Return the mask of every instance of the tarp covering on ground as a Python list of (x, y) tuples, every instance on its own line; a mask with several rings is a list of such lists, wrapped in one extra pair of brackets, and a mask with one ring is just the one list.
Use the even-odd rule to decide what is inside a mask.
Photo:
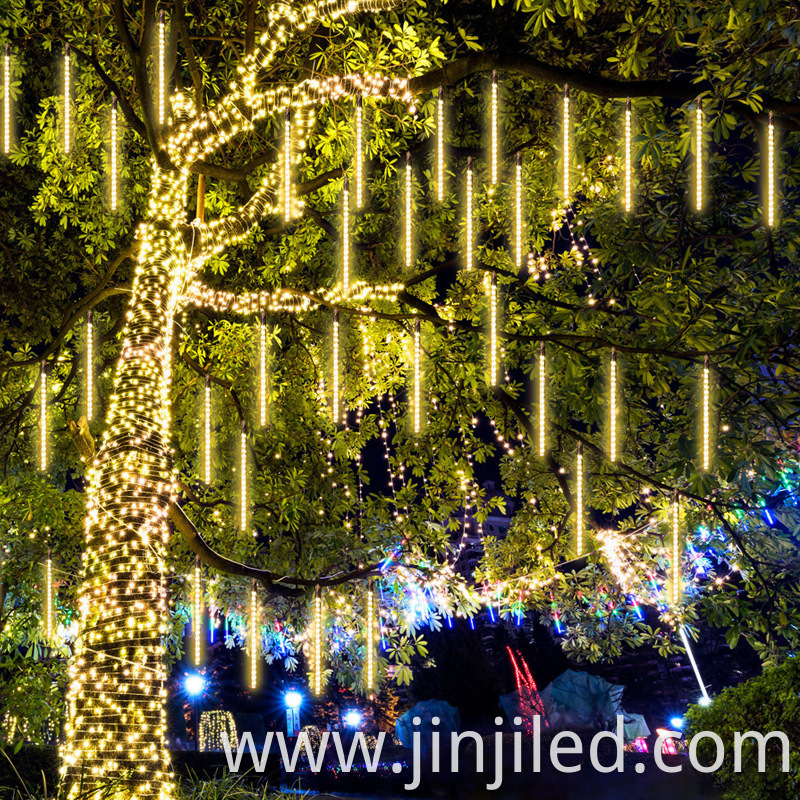
[[(430, 735), (433, 730), (437, 730), (443, 734), (441, 741), (449, 741), (449, 733), (458, 732), (460, 724), (460, 715), (458, 709), (445, 701), (431, 699), (417, 704), (407, 711), (396, 720), (396, 737), (404, 747), (412, 747), (413, 740), (412, 735), (415, 731), (420, 733), (421, 752), (426, 752), (430, 743)], [(414, 725), (413, 721), (415, 717), (420, 717), (420, 725)], [(439, 724), (433, 725), (431, 720), (438, 716)]]

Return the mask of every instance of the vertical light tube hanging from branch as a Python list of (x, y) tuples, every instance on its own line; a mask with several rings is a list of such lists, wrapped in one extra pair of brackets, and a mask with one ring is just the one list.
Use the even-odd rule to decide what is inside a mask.
[(695, 207), (697, 211), (702, 210), (704, 197), (703, 196), (703, 154), (703, 134), (704, 128), (702, 99), (698, 97), (697, 100), (695, 114), (695, 177), (696, 181), (695, 192)]
[(249, 645), (249, 684), (251, 689), (256, 689), (258, 681), (259, 630), (258, 619), (258, 615), (259, 609), (258, 605), (257, 584), (255, 579), (253, 579), (251, 585), (249, 632), (248, 630)]
[(576, 479), (575, 502), (576, 524), (576, 552), (579, 557), (583, 555), (584, 537), (584, 532), (583, 475), (583, 447), (581, 442), (578, 441), (576, 461)]
[(86, 416), (88, 421), (93, 420), (94, 404), (94, 342), (93, 319), (93, 310), (87, 311), (86, 332), (86, 353), (85, 357), (86, 381), (85, 385), (86, 391)]
[(615, 463), (617, 456), (617, 367), (616, 350), (613, 346), (611, 350), (610, 367), (609, 394), (609, 460)]
[(546, 432), (545, 428), (546, 422), (546, 360), (545, 343), (541, 341), (539, 351), (538, 397), (538, 422), (539, 456), (543, 458), (546, 454)]
[(626, 212), (632, 211), (632, 180), (633, 176), (632, 153), (632, 118), (631, 101), (629, 97), (626, 101), (625, 118), (625, 138), (624, 142), (625, 150), (625, 183), (624, 208)]
[(773, 227), (775, 223), (775, 177), (776, 173), (775, 140), (774, 113), (770, 110), (769, 115), (767, 138), (767, 165), (766, 210), (766, 226)]
[(289, 222), (292, 217), (292, 172), (291, 168), (292, 148), (292, 131), (291, 112), (287, 107), (284, 116), (284, 129), (283, 182), (284, 221)]
[(363, 96), (359, 95), (356, 102), (355, 158), (355, 205), (356, 209), (360, 209), (363, 204), (363, 115)]
[(437, 178), (437, 198), (438, 202), (443, 202), (444, 198), (444, 186), (445, 182), (444, 165), (444, 110), (443, 87), (438, 87), (437, 108), (437, 168), (436, 172)]
[(162, 9), (159, 13), (158, 28), (158, 124), (162, 126), (166, 123), (166, 41), (164, 12)]
[(467, 270), (472, 270), (474, 261), (474, 221), (473, 196), (474, 182), (472, 157), (469, 156), (467, 162), (466, 191), (466, 207), (465, 262)]
[(313, 638), (314, 642), (313, 661), (312, 689), (314, 694), (318, 696), (322, 694), (323, 684), (323, 661), (322, 657), (323, 637), (323, 612), (320, 586), (316, 586), (314, 595), (313, 618)]
[(48, 643), (52, 642), (54, 630), (54, 625), (53, 612), (54, 608), (53, 585), (53, 572), (51, 551), (48, 549), (45, 571), (45, 633)]
[(40, 367), (40, 421), (39, 463), (40, 471), (45, 471), (48, 464), (47, 419), (47, 402), (48, 398), (47, 381), (47, 373), (46, 362), (42, 361)]
[(702, 383), (702, 467), (704, 471), (708, 471), (710, 467), (710, 429), (711, 425), (710, 414), (710, 374), (709, 357), (706, 355), (704, 359)]
[(11, 94), (10, 90), (11, 78), (11, 61), (9, 45), (7, 42), (4, 48), (4, 57), (3, 80), (4, 89), (3, 106), (3, 150), (6, 155), (10, 152), (11, 144)]
[(490, 179), (493, 186), (498, 183), (498, 154), (499, 144), (498, 140), (499, 136), (498, 125), (498, 78), (497, 71), (493, 70), (492, 74), (491, 93), (491, 140), (490, 163)]
[(373, 583), (371, 579), (367, 584), (367, 590), (365, 614), (365, 687), (370, 692), (376, 688), (376, 665), (375, 660), (376, 638), (376, 629), (375, 597)]
[(241, 427), (239, 460), (240, 464), (240, 512), (239, 516), (240, 530), (244, 532), (247, 530), (248, 516), (247, 475), (247, 429), (246, 422), (242, 421)]
[(673, 605), (677, 605), (680, 601), (681, 593), (681, 543), (680, 520), (680, 505), (677, 491), (673, 497), (671, 511), (672, 532), (671, 577), (672, 601)]
[(64, 74), (63, 97), (63, 137), (64, 149), (67, 154), (71, 148), (71, 64), (70, 45), (66, 43), (64, 53)]
[(203, 611), (203, 597), (201, 569), (199, 556), (196, 556), (194, 574), (193, 587), (193, 605), (192, 622), (193, 646), (193, 658), (195, 667), (200, 667), (202, 663), (202, 649), (203, 627), (202, 623)]
[(343, 292), (348, 293), (350, 289), (350, 197), (349, 177), (345, 175), (343, 188), (342, 209), (342, 271), (341, 275)]
[(569, 87), (565, 84), (564, 88), (563, 105), (562, 136), (563, 173), (562, 192), (565, 205), (569, 203), (570, 195), (570, 105)]
[(498, 303), (497, 276), (493, 271), (489, 287), (490, 337), (489, 348), (490, 386), (497, 386), (499, 381), (498, 376)]
[(267, 421), (268, 350), (266, 317), (266, 312), (261, 308), (259, 320), (259, 423), (261, 427), (266, 426)]
[(341, 415), (340, 406), (340, 383), (339, 360), (339, 314), (337, 308), (333, 315), (332, 356), (332, 417), (334, 424), (339, 424)]
[(515, 178), (515, 248), (516, 264), (518, 268), (522, 267), (524, 255), (523, 250), (523, 186), (522, 159), (522, 152), (516, 153)]
[(421, 347), (420, 322), (418, 318), (414, 320), (414, 339), (413, 343), (414, 355), (414, 373), (413, 378), (414, 382), (413, 391), (413, 426), (415, 434), (419, 434), (421, 425)]
[(204, 481), (208, 486), (211, 482), (212, 451), (211, 430), (211, 384), (210, 377), (207, 373), (205, 377), (204, 398)]
[(411, 153), (407, 151), (406, 156), (405, 179), (405, 266), (408, 268), (412, 266), (412, 255), (413, 251), (412, 238), (412, 211), (413, 189), (413, 174), (411, 158)]
[(116, 211), (118, 203), (118, 135), (117, 102), (116, 97), (113, 97), (111, 106), (110, 127), (110, 207), (112, 211)]

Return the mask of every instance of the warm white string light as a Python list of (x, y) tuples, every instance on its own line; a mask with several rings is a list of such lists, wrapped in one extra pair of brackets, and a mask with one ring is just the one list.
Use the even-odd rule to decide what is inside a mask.
[(625, 211), (630, 212), (632, 208), (632, 178), (633, 174), (632, 157), (632, 118), (631, 101), (629, 97), (626, 102), (625, 117), (625, 186), (624, 205)]
[(202, 650), (203, 628), (202, 624), (203, 612), (203, 596), (202, 579), (200, 561), (199, 557), (196, 557), (195, 562), (193, 588), (193, 614), (192, 625), (194, 666), (200, 668), (202, 661)]
[(704, 128), (702, 99), (698, 97), (695, 112), (695, 170), (696, 174), (695, 199), (695, 206), (697, 211), (703, 210), (703, 132)]
[(259, 609), (258, 603), (257, 584), (254, 578), (251, 585), (250, 610), (250, 616), (248, 636), (249, 640), (249, 681), (251, 689), (256, 689), (258, 681), (259, 632), (260, 627), (258, 623)]
[(164, 11), (162, 9), (159, 13), (158, 30), (158, 124), (163, 126), (166, 122), (166, 52), (165, 54), (166, 41)]
[(490, 386), (496, 386), (498, 382), (498, 299), (497, 278), (496, 273), (492, 272), (489, 288), (490, 322), (490, 352), (489, 356), (490, 372)]
[(367, 691), (375, 690), (376, 684), (375, 653), (376, 645), (376, 625), (375, 598), (373, 584), (371, 580), (367, 584), (367, 591), (365, 613), (365, 656), (366, 666), (365, 684)]
[(518, 268), (522, 267), (524, 258), (523, 247), (523, 183), (522, 160), (522, 152), (516, 153), (515, 176), (515, 242), (516, 264)]
[(292, 123), (290, 110), (286, 109), (284, 116), (284, 130), (283, 179), (284, 221), (289, 222), (292, 217), (292, 171), (291, 167), (292, 151)]
[(579, 557), (583, 554), (584, 540), (584, 530), (583, 473), (583, 449), (582, 444), (580, 441), (577, 446), (576, 467), (575, 511), (576, 515), (576, 552)]
[(444, 198), (445, 179), (444, 168), (444, 106), (443, 87), (438, 87), (437, 108), (437, 172), (437, 198), (438, 202), (443, 202)]
[(421, 424), (421, 342), (420, 323), (419, 319), (414, 319), (414, 339), (413, 343), (414, 353), (414, 361), (413, 365), (414, 373), (413, 396), (413, 419), (414, 433), (419, 435)]
[(773, 227), (775, 223), (775, 174), (776, 170), (775, 155), (775, 137), (774, 114), (770, 110), (769, 115), (767, 137), (767, 182), (766, 223), (768, 227)]
[(563, 199), (566, 204), (569, 200), (570, 196), (570, 103), (569, 88), (566, 84), (564, 87), (563, 106), (562, 135), (563, 178), (562, 191)]
[(363, 170), (364, 166), (363, 161), (363, 96), (359, 95), (356, 101), (355, 160), (355, 208), (360, 209), (363, 204)]
[(46, 363), (42, 361), (40, 367), (40, 421), (39, 464), (41, 472), (47, 469), (48, 456), (47, 435), (47, 376)]
[(92, 421), (94, 414), (94, 341), (93, 318), (93, 310), (87, 311), (86, 332), (86, 363), (85, 367), (86, 371), (86, 416), (88, 421)]
[(711, 424), (710, 417), (710, 375), (709, 356), (704, 356), (702, 392), (702, 463), (704, 471), (708, 471), (710, 467), (710, 428)]
[(313, 661), (312, 689), (314, 694), (318, 696), (322, 694), (323, 682), (323, 661), (322, 657), (323, 635), (323, 612), (321, 591), (318, 585), (315, 589), (313, 611), (313, 640), (314, 644)]
[(332, 350), (332, 417), (335, 424), (339, 423), (341, 418), (340, 405), (340, 383), (339, 360), (339, 317), (338, 310), (334, 310), (333, 319)]
[(350, 241), (350, 194), (349, 179), (346, 175), (344, 179), (342, 204), (342, 289), (344, 293), (349, 292), (350, 286), (350, 252), (351, 248)]
[(266, 313), (263, 308), (260, 313), (259, 322), (259, 423), (262, 428), (267, 425), (267, 399), (268, 377), (268, 347), (266, 317)]
[(11, 61), (9, 44), (7, 42), (4, 47), (4, 64), (3, 73), (4, 79), (3, 83), (4, 87), (3, 112), (3, 150), (5, 154), (9, 154), (11, 146)]
[(211, 482), (212, 451), (211, 428), (211, 386), (210, 375), (205, 375), (204, 398), (204, 439), (203, 443), (204, 449), (204, 481), (208, 486)]
[(466, 190), (466, 217), (465, 254), (466, 270), (472, 270), (474, 262), (474, 220), (473, 197), (474, 183), (472, 156), (469, 156), (467, 163)]
[(405, 181), (405, 267), (411, 267), (413, 262), (412, 255), (413, 251), (412, 238), (412, 211), (413, 189), (413, 172), (411, 158), (411, 153), (407, 151), (406, 156)]
[(70, 45), (66, 43), (64, 53), (64, 74), (63, 97), (63, 139), (65, 152), (69, 152), (71, 147), (71, 115), (70, 111), (71, 103), (71, 66)]
[(539, 456), (543, 458), (546, 454), (546, 432), (545, 428), (546, 420), (546, 362), (545, 343), (541, 341), (539, 352), (538, 400), (538, 422)]
[(491, 98), (491, 141), (490, 164), (491, 185), (496, 185), (498, 181), (498, 155), (499, 145), (498, 141), (499, 137), (498, 126), (498, 96), (499, 92), (497, 71), (492, 71)]
[(610, 364), (609, 397), (609, 458), (611, 462), (616, 461), (617, 455), (617, 368), (616, 349), (612, 346)]
[(672, 602), (675, 606), (680, 602), (681, 590), (681, 548), (680, 525), (680, 505), (677, 493), (673, 497), (671, 512), (672, 522), (672, 546), (671, 569)]
[(110, 120), (110, 207), (112, 211), (116, 211), (118, 203), (118, 134), (117, 101), (115, 96), (112, 100)]
[(247, 531), (248, 513), (247, 472), (247, 430), (246, 423), (243, 421), (241, 426), (239, 463), (240, 469), (240, 512), (239, 516), (240, 530)]
[(48, 550), (46, 563), (45, 586), (45, 632), (48, 642), (52, 642), (54, 630), (54, 618), (53, 573), (51, 552)]

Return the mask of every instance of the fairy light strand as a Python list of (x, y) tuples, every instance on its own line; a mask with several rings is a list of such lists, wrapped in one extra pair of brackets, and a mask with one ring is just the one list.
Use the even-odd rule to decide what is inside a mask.
[(247, 531), (248, 513), (247, 470), (247, 426), (243, 420), (241, 427), (239, 461), (240, 471), (240, 504), (239, 525), (241, 531)]
[(775, 223), (775, 174), (776, 170), (775, 155), (775, 137), (774, 114), (771, 110), (769, 114), (767, 138), (767, 182), (766, 223), (768, 227), (773, 227)]
[(313, 639), (314, 643), (313, 662), (314, 666), (312, 680), (313, 693), (318, 696), (322, 694), (323, 683), (322, 656), (323, 630), (323, 614), (321, 592), (321, 588), (315, 586), (313, 614)]
[(88, 421), (92, 421), (94, 414), (94, 341), (93, 318), (93, 310), (87, 311), (86, 330), (86, 352), (85, 357), (86, 361), (85, 365), (86, 373), (86, 416)]
[(112, 100), (110, 116), (110, 150), (109, 154), (110, 164), (110, 207), (112, 211), (116, 211), (118, 203), (118, 122), (117, 101), (115, 96)]
[(261, 427), (265, 427), (267, 423), (267, 399), (268, 377), (268, 344), (266, 318), (266, 312), (262, 308), (259, 318), (259, 423)]
[(695, 112), (695, 170), (696, 174), (695, 199), (695, 207), (697, 211), (701, 211), (703, 207), (703, 182), (704, 178), (703, 171), (703, 132), (704, 128), (703, 117), (703, 108), (702, 99), (698, 97)]
[(45, 471), (48, 465), (47, 428), (47, 402), (48, 398), (47, 375), (46, 363), (42, 361), (40, 367), (40, 421), (39, 463), (40, 471)]
[(202, 623), (203, 611), (203, 598), (202, 579), (200, 561), (199, 557), (196, 557), (195, 562), (193, 588), (193, 617), (192, 621), (193, 625), (193, 654), (195, 667), (200, 667), (202, 663), (202, 637), (203, 627)]
[(489, 358), (490, 374), (490, 385), (495, 387), (498, 383), (498, 299), (497, 278), (496, 273), (492, 273), (489, 288), (490, 322), (490, 340), (489, 344), (490, 348)]
[(705, 355), (704, 360), (702, 380), (702, 463), (704, 471), (708, 471), (710, 466), (710, 374), (709, 357)]
[(421, 342), (420, 323), (419, 319), (414, 319), (414, 337), (413, 348), (414, 346), (413, 377), (413, 396), (414, 400), (413, 415), (413, 426), (415, 434), (419, 434), (421, 426)]
[(5, 154), (9, 154), (11, 147), (11, 60), (9, 44), (7, 42), (4, 47), (4, 57), (3, 80), (4, 89), (3, 108), (3, 150)]
[(339, 355), (339, 339), (340, 335), (339, 326), (339, 314), (337, 308), (333, 315), (332, 352), (332, 417), (334, 424), (338, 424), (341, 418), (340, 403), (340, 378)]
[(212, 460), (212, 444), (211, 421), (212, 408), (211, 385), (210, 375), (205, 375), (204, 398), (204, 439), (203, 443), (204, 449), (204, 481), (208, 486), (211, 482)]
[(563, 174), (562, 193), (564, 202), (568, 203), (570, 196), (570, 96), (568, 84), (564, 86), (563, 105), (562, 138)]
[(348, 176), (344, 177), (342, 205), (342, 290), (345, 294), (349, 292), (350, 288), (350, 256), (351, 252), (350, 235), (350, 189)]
[(49, 549), (46, 562), (45, 587), (45, 632), (48, 642), (52, 642), (54, 630), (54, 607), (53, 584), (53, 571), (51, 551)]
[(166, 42), (164, 10), (159, 11), (158, 32), (158, 124), (162, 126), (166, 123)]
[(364, 176), (363, 151), (363, 99), (362, 95), (358, 95), (356, 102), (355, 149), (355, 205), (356, 209), (360, 209), (363, 204), (363, 180)]
[(541, 341), (539, 351), (538, 397), (538, 426), (539, 456), (543, 458), (546, 454), (546, 358), (545, 343)]
[(283, 188), (284, 210), (284, 221), (289, 222), (292, 218), (292, 171), (291, 167), (292, 151), (292, 122), (290, 110), (286, 109), (284, 116), (284, 143), (283, 166)]
[(631, 101), (629, 97), (626, 101), (625, 118), (625, 136), (624, 140), (625, 154), (625, 184), (624, 207), (626, 212), (630, 212), (632, 208), (632, 178), (633, 174), (632, 157), (632, 118)]
[(609, 460), (615, 463), (617, 456), (617, 363), (616, 350), (613, 346), (611, 350), (610, 367), (609, 394)]
[(499, 145), (498, 140), (499, 136), (498, 127), (498, 109), (499, 91), (497, 70), (492, 71), (491, 96), (491, 142), (490, 165), (491, 185), (496, 185), (498, 181), (498, 155)]
[(413, 173), (411, 157), (411, 153), (407, 151), (406, 155), (405, 178), (405, 266), (408, 268), (412, 266), (413, 260), (412, 256), (413, 252), (412, 237), (412, 211), (413, 189)]
[(437, 140), (436, 144), (437, 150), (437, 200), (441, 203), (444, 199), (445, 182), (444, 165), (444, 106), (443, 87), (438, 87), (437, 106)]
[(583, 444), (579, 442), (577, 447), (576, 464), (576, 486), (575, 495), (576, 531), (576, 551), (578, 557), (582, 556), (584, 547), (584, 501), (583, 494), (584, 490), (583, 481)]
[(376, 624), (375, 601), (373, 582), (370, 580), (367, 584), (367, 589), (365, 615), (365, 645), (366, 667), (365, 684), (367, 691), (375, 690), (376, 684), (375, 653), (376, 645)]
[(676, 492), (671, 503), (672, 538), (671, 576), (672, 600), (673, 605), (677, 605), (680, 601), (681, 591), (681, 548), (680, 525), (680, 502)]
[(66, 43), (64, 53), (64, 74), (63, 97), (63, 140), (65, 153), (69, 152), (71, 148), (71, 115), (70, 111), (71, 105), (71, 64), (70, 45)]
[(474, 238), (473, 201), (474, 181), (472, 156), (469, 156), (467, 162), (466, 189), (466, 217), (465, 252), (466, 270), (472, 270), (474, 263)]
[(515, 176), (515, 244), (516, 264), (518, 268), (522, 267), (524, 258), (523, 245), (524, 232), (523, 229), (523, 182), (522, 159), (522, 152), (516, 153)]
[(251, 585), (250, 608), (250, 615), (248, 636), (249, 642), (249, 682), (251, 690), (257, 688), (258, 676), (259, 636), (259, 629), (258, 618), (259, 610), (257, 590), (257, 585), (254, 578)]

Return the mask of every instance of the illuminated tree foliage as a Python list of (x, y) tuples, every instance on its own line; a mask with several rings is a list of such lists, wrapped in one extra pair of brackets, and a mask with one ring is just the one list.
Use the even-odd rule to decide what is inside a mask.
[[(317, 586), (326, 608), (324, 674), (364, 692), (366, 580), (378, 577), (387, 649), (376, 659), (379, 679), (409, 680), (411, 656), (426, 649), (421, 629), (490, 602), (504, 615), (535, 608), (564, 629), (564, 647), (593, 660), (639, 645), (676, 647), (675, 625), (703, 613), (773, 661), (798, 644), (796, 479), (797, 330), (797, 8), (793, 3), (655, 3), (637, 10), (624, 3), (409, 4), (367, 15), (358, 4), (344, 9), (176, 2), (164, 7), (170, 122), (159, 125), (157, 5), (12, 4), (0, 19), (13, 59), (14, 147), (2, 167), (2, 377), (0, 404), (4, 560), (37, 578), (12, 584), (20, 599), (3, 607), (3, 623), (18, 631), (13, 657), (41, 645), (19, 614), (36, 616), (45, 554), (55, 553), (58, 621), (81, 619), (70, 676), (67, 764), (71, 781), (83, 763), (95, 777), (129, 771), (136, 797), (169, 793), (161, 696), (166, 667), (181, 651), (196, 556), (201, 560), (208, 606), (246, 622), (232, 627), (231, 643), (249, 644), (246, 620), (252, 580), (258, 583), (264, 656), (297, 667), (301, 648), (316, 662), (306, 631)], [(481, 519), (503, 503), (479, 487), (475, 469), (498, 458), (504, 489), (518, 507), (505, 541), (490, 539), (475, 590), (452, 573), (463, 507)], [(341, 288), (343, 178), (355, 189), (355, 106), (363, 93), (365, 177), (363, 207), (350, 207), (350, 294)], [(774, 225), (765, 225), (767, 128), (771, 113), (777, 133), (777, 204)], [(110, 209), (108, 140), (112, 97), (121, 125), (119, 208)], [(696, 98), (702, 98), (705, 209), (694, 211)], [(86, 424), (86, 314), (93, 312), (95, 414)], [(48, 470), (38, 475), (41, 362), (47, 371)], [(474, 164), (473, 269), (465, 270), (467, 160)], [(437, 95), (442, 86), (445, 112), (444, 197), (438, 201)], [(63, 54), (71, 47), (71, 146), (64, 153)], [(625, 213), (625, 99), (631, 98), (632, 211)], [(291, 106), (293, 199), (286, 214), (284, 99)], [(498, 183), (490, 175), (491, 83), (497, 70)], [(563, 86), (569, 85), (569, 205), (563, 205)], [(671, 562), (671, 507), (677, 495), (685, 551), (680, 571)], [(265, 425), (261, 426), (260, 306), (269, 347)], [(205, 381), (213, 410), (211, 483), (205, 482)], [(616, 364), (616, 458), (609, 459), (611, 349)], [(341, 423), (332, 419), (334, 313), (337, 321)], [(708, 358), (710, 468), (703, 469), (703, 377)], [(421, 431), (414, 433), (415, 325), (419, 324)], [(523, 264), (518, 267), (516, 159), (520, 157)], [(492, 285), (498, 298), (498, 349), (490, 351)], [(539, 455), (540, 389), (545, 397), (545, 457)], [(683, 603), (662, 607), (676, 572)], [(248, 504), (240, 509), (243, 431)], [(386, 453), (386, 483), (366, 466)], [(583, 505), (583, 553), (576, 553), (578, 503)], [(411, 267), (405, 248), (409, 204), (413, 212)], [(410, 153), (413, 198), (406, 197), (406, 153)], [(578, 448), (582, 448), (582, 492), (576, 497)]]

